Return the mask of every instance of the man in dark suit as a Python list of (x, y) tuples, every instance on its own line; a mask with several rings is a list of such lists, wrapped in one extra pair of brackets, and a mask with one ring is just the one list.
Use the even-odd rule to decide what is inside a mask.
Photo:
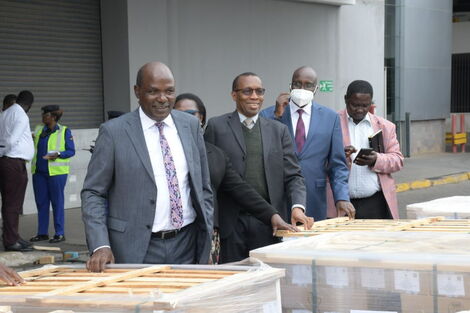
[[(292, 225), (287, 224), (281, 217), (275, 208), (274, 208), (260, 196), (255, 189), (242, 179), (242, 178), (233, 168), (230, 159), (223, 150), (206, 141), (206, 146), (212, 190), (215, 195), (219, 192), (223, 192), (231, 197), (240, 206), (244, 207), (247, 212), (266, 224), (272, 227), (274, 233), (277, 229), (282, 230), (299, 231), (295, 226), (297, 222), (307, 225), (309, 229), (313, 223), (301, 210), (293, 210), (291, 219)], [(196, 116), (201, 122), (201, 127), (204, 127), (206, 122), (206, 109), (204, 104), (198, 96), (190, 93), (179, 94), (176, 99), (175, 104), (175, 109), (183, 111)], [(235, 207), (225, 207), (219, 211), (217, 198), (214, 195), (214, 228), (221, 233), (226, 234), (228, 229), (231, 229), (236, 224), (238, 215), (238, 210), (233, 210)], [(215, 258), (218, 259), (218, 254), (214, 254)]]
[(312, 215), (316, 221), (325, 219), (327, 215), (326, 188), (327, 184), (327, 176), (332, 188), (338, 214), (347, 214), (350, 218), (354, 218), (355, 210), (349, 199), (348, 177), (349, 173), (344, 154), (340, 120), (338, 114), (334, 111), (313, 101), (314, 95), (318, 88), (317, 75), (313, 68), (307, 66), (303, 66), (294, 71), (292, 78), (290, 93), (282, 93), (278, 98), (275, 106), (264, 109), (260, 114), (261, 116), (279, 121), (288, 127), (289, 133), (295, 144), (295, 148), (302, 170), (302, 174), (306, 177), (307, 195), (307, 215)]
[(170, 69), (162, 63), (153, 62), (144, 65), (139, 71), (134, 89), (141, 108), (105, 123), (101, 126), (82, 191), (82, 208), (88, 245), (92, 254), (86, 266), (90, 271), (102, 271), (107, 263), (154, 263), (167, 264), (190, 263), (208, 263), (212, 230), (213, 207), (206, 153), (202, 132), (197, 119), (180, 111), (172, 111), (175, 99), (175, 82)]
[[(299, 210), (303, 211), (306, 204), (305, 185), (294, 153), (292, 141), (285, 126), (279, 123), (262, 118), (258, 118), (258, 113), (263, 102), (265, 90), (262, 85), (261, 79), (254, 73), (243, 73), (236, 77), (232, 85), (232, 98), (236, 103), (236, 111), (209, 120), (205, 135), (206, 141), (214, 144), (223, 150), (229, 157), (235, 171), (247, 182), (268, 202), (276, 209), (283, 219), (288, 220), (292, 211)], [(250, 250), (278, 242), (272, 235), (271, 228), (247, 213), (246, 209), (240, 206), (224, 191), (217, 196), (221, 210), (230, 210), (234, 215), (232, 220), (237, 219), (237, 223), (227, 225), (225, 233), (221, 233), (221, 262), (227, 262), (236, 261), (247, 257)]]

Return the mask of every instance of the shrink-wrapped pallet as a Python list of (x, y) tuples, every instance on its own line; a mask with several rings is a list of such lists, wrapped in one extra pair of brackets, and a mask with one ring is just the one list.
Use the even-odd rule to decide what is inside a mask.
[(393, 232), (375, 231), (373, 232), (339, 232), (297, 239), (257, 249), (250, 252), (250, 256), (258, 259), (272, 266), (286, 269), (286, 276), (281, 281), (281, 292), (283, 313), (363, 313), (367, 312), (426, 313), (453, 313), (470, 309), (470, 234), (458, 234), (435, 232)]
[(432, 216), (443, 216), (448, 219), (470, 219), (470, 196), (455, 196), (451, 197), (448, 197), (436, 199), (429, 201), (418, 203), (410, 204), (406, 206), (407, 213), (407, 217), (412, 219), (429, 217)]
[(4, 285), (0, 287), (0, 305), (10, 305), (13, 313), (48, 312), (55, 310), (70, 310), (76, 313), (87, 312), (124, 312), (185, 313), (213, 313), (217, 312), (236, 313), (281, 313), (281, 303), (279, 285), (279, 279), (284, 276), (284, 270), (272, 268), (259, 262), (256, 266), (155, 265), (151, 266), (137, 265), (112, 265), (103, 273), (90, 273), (82, 266), (53, 266), (20, 273), (28, 283), (21, 286), (10, 287)]

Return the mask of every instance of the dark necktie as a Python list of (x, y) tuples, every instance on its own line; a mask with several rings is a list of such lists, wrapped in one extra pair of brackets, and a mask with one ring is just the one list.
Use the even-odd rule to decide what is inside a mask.
[(157, 122), (156, 125), (159, 131), (160, 135), (160, 143), (164, 164), (169, 192), (170, 204), (170, 209), (171, 211), (170, 216), (171, 224), (176, 228), (181, 228), (183, 224), (183, 213), (181, 196), (179, 188), (178, 180), (175, 165), (168, 142), (165, 137), (163, 132), (164, 122)]
[(297, 152), (300, 153), (305, 143), (305, 126), (302, 117), (302, 113), (304, 113), (303, 109), (298, 109), (297, 111), (299, 115), (299, 117), (297, 123), (295, 137), (295, 141), (297, 149)]

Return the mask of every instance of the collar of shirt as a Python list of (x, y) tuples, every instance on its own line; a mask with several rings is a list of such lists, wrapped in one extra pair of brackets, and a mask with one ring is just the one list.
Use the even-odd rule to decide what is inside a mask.
[[(239, 116), (240, 121), (243, 125), (243, 122), (249, 117), (247, 117), (241, 113), (237, 111), (237, 112)], [(259, 114), (254, 115), (256, 116), (251, 117), (251, 118), (254, 122), (256, 124)]]
[(349, 122), (355, 125), (358, 125), (362, 123), (369, 123), (367, 124), (372, 125), (369, 113), (367, 113), (365, 117), (357, 124), (355, 124), (353, 119), (347, 112), (346, 110), (347, 117)]
[[(289, 104), (291, 115), (292, 117), (296, 113), (298, 109), (301, 109), (295, 104), (294, 104), (292, 100), (289, 100)], [(309, 116), (311, 115), (312, 107), (312, 102), (309, 103), (302, 108), (300, 108), (304, 111), (303, 114), (307, 115), (305, 116)]]
[[(139, 114), (143, 130), (145, 131), (155, 126), (156, 121), (147, 116), (140, 106), (139, 108)], [(165, 125), (165, 127), (169, 127), (173, 128), (176, 127), (172, 118), (171, 114), (170, 114), (162, 121)]]

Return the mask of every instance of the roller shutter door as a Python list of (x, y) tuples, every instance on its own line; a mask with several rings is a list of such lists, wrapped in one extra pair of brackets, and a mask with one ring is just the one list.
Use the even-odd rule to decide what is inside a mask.
[(16, 94), (23, 89), (30, 89), (35, 97), (35, 102), (29, 114), (32, 126), (41, 122), (40, 107), (51, 104), (60, 105), (64, 112), (61, 122), (73, 129), (98, 127), (103, 120), (102, 65), (100, 19), (100, 0), (9, 0), (0, 0), (0, 92), (1, 100), (8, 93)]

